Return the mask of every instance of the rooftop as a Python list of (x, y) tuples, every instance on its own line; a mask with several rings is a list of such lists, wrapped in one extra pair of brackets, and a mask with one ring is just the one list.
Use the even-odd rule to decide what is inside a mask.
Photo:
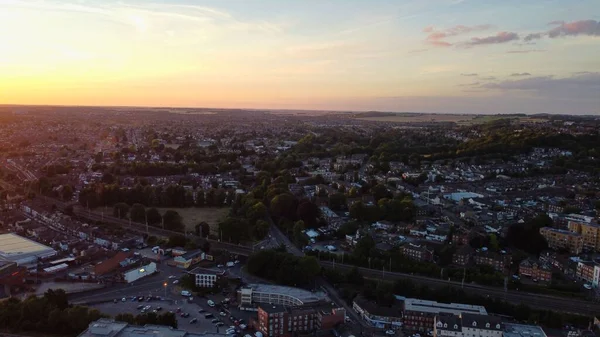
[(328, 299), (327, 295), (321, 292), (313, 292), (298, 288), (275, 285), (261, 284), (250, 284), (246, 286), (256, 292), (285, 295), (290, 296), (296, 298), (305, 304), (313, 302), (323, 301)]
[(405, 311), (427, 312), (430, 313), (437, 314), (441, 312), (447, 313), (451, 313), (457, 315), (464, 313), (472, 313), (476, 314), (487, 315), (486, 309), (482, 306), (462, 304), (452, 303), (443, 303), (432, 301), (423, 300), (411, 298), (405, 299)]
[(88, 329), (81, 333), (78, 337), (225, 337), (225, 334), (207, 333), (190, 333), (184, 330), (174, 329), (167, 326), (150, 325), (140, 326), (130, 325), (123, 322), (118, 322), (107, 319), (101, 319), (94, 322), (90, 323)]
[(38, 255), (55, 254), (54, 249), (23, 237), (12, 233), (0, 235), (0, 259), (9, 260), (14, 260), (25, 256)]
[(545, 333), (540, 326), (528, 325), (505, 323), (504, 326), (505, 328), (503, 336), (506, 337), (546, 337)]

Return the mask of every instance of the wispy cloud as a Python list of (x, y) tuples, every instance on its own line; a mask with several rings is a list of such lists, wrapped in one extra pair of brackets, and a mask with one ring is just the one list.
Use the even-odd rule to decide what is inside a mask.
[(543, 37), (553, 38), (582, 35), (587, 36), (600, 36), (600, 22), (595, 20), (581, 20), (568, 23), (564, 21), (553, 21), (548, 24), (556, 27), (544, 32), (532, 33), (525, 36), (524, 41), (530, 41), (542, 39)]
[(478, 76), (478, 74), (476, 73), (462, 73), (459, 75), (467, 77), (471, 77)]
[(480, 77), (480, 80), (485, 81), (492, 81), (496, 80), (496, 77), (492, 76), (489, 76), (485, 77)]
[(531, 76), (531, 74), (527, 72), (522, 72), (524, 73), (513, 73), (509, 76), (513, 77), (516, 77)]
[(536, 49), (532, 50), (511, 50), (506, 52), (509, 54), (522, 54), (533, 53), (537, 53), (546, 52), (546, 50), (540, 49)]
[(432, 26), (428, 26), (423, 29), (423, 32), (430, 34), (426, 38), (426, 43), (430, 44), (434, 46), (444, 47), (448, 47), (454, 44), (445, 40), (447, 39), (456, 36), (467, 34), (473, 32), (483, 31), (491, 28), (493, 26), (486, 24), (483, 25), (471, 26), (458, 25), (444, 30), (437, 30)]
[(488, 89), (506, 91), (515, 91), (530, 92), (539, 95), (549, 97), (587, 98), (596, 100), (600, 102), (600, 96), (597, 95), (600, 90), (600, 73), (596, 72), (587, 72), (569, 77), (559, 78), (552, 76), (548, 76), (532, 77), (524, 79), (501, 81), (503, 82), (485, 84), (481, 87)]
[(517, 40), (519, 40), (519, 34), (512, 32), (500, 32), (495, 35), (481, 38), (477, 37), (473, 38), (469, 41), (464, 44), (467, 46), (487, 45), (492, 44), (499, 44)]

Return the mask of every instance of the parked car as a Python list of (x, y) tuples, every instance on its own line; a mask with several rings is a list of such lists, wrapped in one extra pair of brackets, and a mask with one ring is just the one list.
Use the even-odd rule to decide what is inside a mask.
[(219, 315), (224, 317), (228, 315), (224, 312), (222, 310), (219, 314)]
[(198, 321), (197, 318), (193, 318), (192, 321), (191, 319), (189, 323), (192, 324), (196, 323)]

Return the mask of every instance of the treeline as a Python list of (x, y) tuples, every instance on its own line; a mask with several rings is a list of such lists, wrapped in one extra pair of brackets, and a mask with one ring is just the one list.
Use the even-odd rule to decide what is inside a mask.
[(106, 184), (100, 183), (93, 186), (84, 188), (79, 195), (79, 202), (82, 206), (93, 208), (105, 205), (113, 205), (117, 203), (125, 203), (131, 205), (136, 204), (140, 204), (151, 207), (225, 207), (231, 205), (235, 197), (235, 191), (231, 189), (212, 188), (206, 191), (201, 189), (195, 191), (186, 189), (181, 185), (173, 184), (166, 186), (154, 186), (138, 184), (132, 188), (123, 187), (116, 184)]
[(278, 284), (293, 286), (299, 286), (310, 285), (314, 278), (321, 274), (321, 268), (316, 258), (309, 256), (298, 257), (285, 251), (285, 249), (280, 249), (276, 250), (262, 250), (254, 254), (249, 257), (246, 266), (248, 272), (259, 277), (272, 281)]
[(41, 297), (31, 296), (23, 300), (12, 298), (0, 302), (0, 329), (17, 333), (30, 333), (49, 334), (59, 336), (76, 336), (86, 329), (90, 323), (101, 318), (106, 316), (102, 314), (97, 310), (81, 306), (73, 306), (69, 305), (66, 294), (63, 290), (49, 290)]
[(450, 303), (460, 303), (484, 306), (489, 313), (505, 315), (512, 317), (518, 321), (541, 325), (545, 327), (561, 329), (566, 324), (574, 325), (583, 328), (587, 327), (590, 320), (587, 316), (576, 315), (548, 310), (541, 310), (532, 308), (524, 304), (516, 305), (500, 300), (467, 293), (463, 290), (455, 287), (431, 288), (427, 286), (418, 284), (410, 280), (399, 280), (394, 282), (376, 281), (365, 279), (358, 270), (354, 269), (346, 273), (331, 269), (323, 269), (323, 276), (337, 287), (341, 295), (349, 304), (359, 295), (370, 301), (374, 301), (380, 306), (391, 307), (395, 302), (394, 295)]
[(125, 203), (116, 203), (113, 208), (113, 216), (123, 219), (130, 219), (132, 221), (144, 224), (147, 223), (151, 226), (163, 228), (168, 230), (182, 232), (184, 229), (183, 219), (177, 211), (173, 210), (166, 210), (163, 215), (155, 207), (147, 208), (143, 205), (138, 203), (132, 205), (131, 207)]

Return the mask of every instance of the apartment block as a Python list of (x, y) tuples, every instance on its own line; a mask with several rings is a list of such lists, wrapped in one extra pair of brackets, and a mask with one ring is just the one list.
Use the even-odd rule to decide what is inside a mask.
[(563, 249), (568, 251), (573, 254), (580, 254), (583, 248), (583, 237), (581, 234), (565, 230), (558, 229), (549, 227), (540, 228), (540, 234), (545, 238), (548, 243), (549, 248), (556, 250), (560, 250)]
[(583, 244), (583, 248), (588, 251), (600, 251), (600, 225), (596, 223), (590, 222), (581, 222), (569, 221), (568, 225), (569, 231), (580, 234), (582, 236)]

